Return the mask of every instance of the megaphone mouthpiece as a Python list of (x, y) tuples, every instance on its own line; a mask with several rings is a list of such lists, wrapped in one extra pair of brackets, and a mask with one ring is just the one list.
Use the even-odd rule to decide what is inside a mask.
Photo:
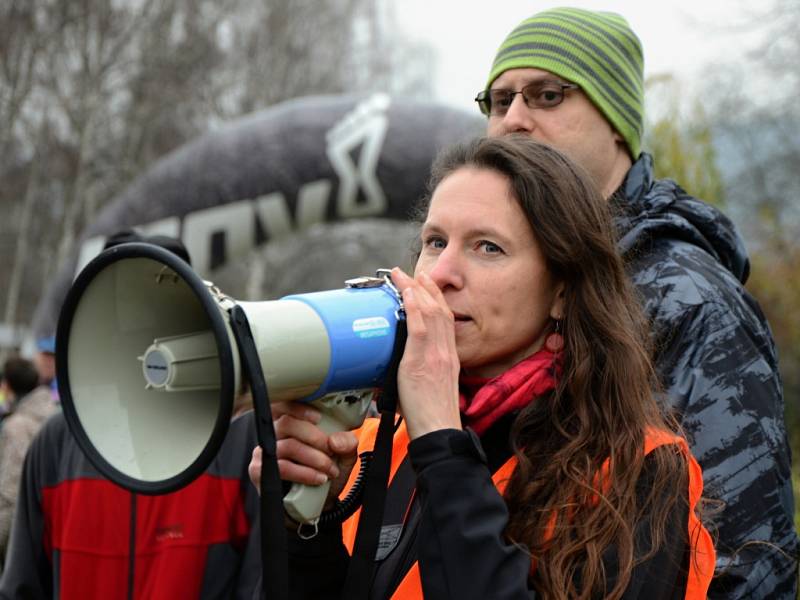
[(147, 389), (156, 389), (170, 392), (187, 391), (207, 391), (220, 389), (220, 371), (218, 367), (219, 358), (214, 333), (210, 331), (172, 336), (155, 340), (140, 358)]

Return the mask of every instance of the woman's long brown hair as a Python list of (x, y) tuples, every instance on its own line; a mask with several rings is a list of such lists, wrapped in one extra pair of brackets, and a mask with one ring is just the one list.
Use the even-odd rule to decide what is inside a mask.
[[(431, 191), (447, 176), (462, 167), (488, 169), (507, 176), (512, 193), (525, 214), (554, 279), (565, 283), (563, 373), (556, 391), (531, 403), (516, 419), (511, 434), (518, 465), (504, 493), (510, 514), (506, 538), (527, 548), (537, 566), (531, 583), (544, 598), (620, 598), (628, 585), (633, 566), (656, 552), (664, 539), (667, 518), (676, 502), (686, 501), (685, 459), (671, 446), (652, 452), (654, 484), (642, 500), (636, 486), (643, 468), (645, 434), (648, 429), (675, 430), (655, 401), (656, 377), (649, 357), (647, 325), (618, 253), (609, 208), (587, 174), (559, 152), (525, 137), (514, 136), (496, 139), (482, 139), (450, 149), (436, 161), (429, 186)], [(647, 515), (649, 522), (649, 546), (643, 549), (635, 544), (635, 527)], [(617, 574), (605, 573), (603, 552), (616, 553)]]

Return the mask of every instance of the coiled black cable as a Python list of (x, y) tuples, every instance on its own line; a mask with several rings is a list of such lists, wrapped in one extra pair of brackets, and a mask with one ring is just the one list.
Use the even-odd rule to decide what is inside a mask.
[(361, 503), (363, 492), (363, 483), (368, 469), (373, 457), (372, 451), (366, 451), (359, 454), (360, 464), (359, 471), (354, 482), (347, 495), (343, 500), (338, 500), (333, 508), (321, 514), (318, 523), (320, 527), (324, 526), (337, 525), (343, 522), (355, 513), (361, 507)]

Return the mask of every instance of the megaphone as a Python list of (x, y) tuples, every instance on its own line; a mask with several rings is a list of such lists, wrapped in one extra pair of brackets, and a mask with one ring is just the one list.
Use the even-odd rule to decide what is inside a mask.
[[(355, 428), (363, 421), (375, 389), (381, 387), (393, 355), (396, 326), (404, 317), (401, 297), (385, 272), (348, 281), (342, 289), (287, 296), (276, 301), (238, 302), (199, 277), (185, 261), (161, 247), (143, 243), (124, 243), (102, 252), (81, 271), (68, 293), (60, 313), (56, 343), (58, 384), (66, 420), (75, 438), (93, 465), (107, 478), (129, 490), (147, 494), (166, 493), (185, 486), (204, 471), (218, 451), (227, 430), (235, 397), (242, 389), (242, 363), (230, 314), (234, 306), (245, 313), (271, 402), (294, 401), (314, 403), (324, 413), (320, 427), (329, 432)], [(299, 523), (313, 523), (320, 516), (329, 485), (316, 486), (295, 486), (283, 501), (288, 512)]]

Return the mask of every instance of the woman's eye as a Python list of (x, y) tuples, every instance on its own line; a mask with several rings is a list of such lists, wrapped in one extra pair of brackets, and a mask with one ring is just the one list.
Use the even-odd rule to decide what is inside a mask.
[(479, 242), (479, 246), (483, 251), (484, 253), (489, 254), (496, 254), (503, 253), (502, 248), (490, 241), (482, 240), (484, 241)]
[(425, 247), (433, 249), (444, 249), (446, 246), (446, 242), (440, 237), (430, 237), (425, 239), (423, 243)]

